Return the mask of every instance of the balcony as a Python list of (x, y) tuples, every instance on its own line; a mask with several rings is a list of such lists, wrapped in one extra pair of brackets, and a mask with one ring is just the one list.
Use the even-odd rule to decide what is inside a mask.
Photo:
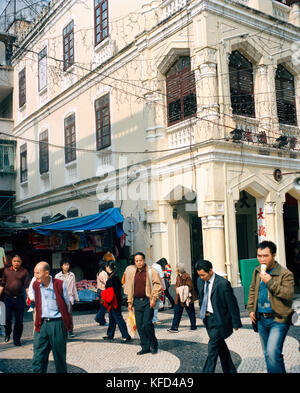
[(182, 122), (174, 125), (167, 128), (168, 142), (168, 146), (170, 149), (179, 148), (186, 148), (195, 143), (194, 130), (194, 125), (196, 124), (196, 120), (186, 120)]
[(273, 8), (273, 16), (276, 18), (286, 22), (289, 22), (289, 19), (291, 10), (290, 6), (287, 5), (277, 0), (272, 0)]
[(291, 153), (299, 152), (300, 144), (300, 127), (295, 126), (280, 124), (277, 132), (270, 130), (268, 131), (261, 126), (258, 119), (235, 115), (233, 117), (234, 122), (231, 127), (235, 127), (232, 131), (228, 130), (227, 135), (228, 140), (236, 143), (240, 143), (248, 145), (267, 146), (271, 148), (275, 148), (288, 151)]
[(292, 15), (292, 8), (293, 4), (299, 3), (299, 0), (232, 0), (236, 3), (244, 5), (258, 10), (273, 16), (274, 17), (285, 22), (288, 22), (299, 26), (298, 18)]
[(179, 10), (187, 5), (187, 0), (167, 0), (163, 1), (161, 6), (162, 8), (163, 19), (165, 19), (174, 14)]

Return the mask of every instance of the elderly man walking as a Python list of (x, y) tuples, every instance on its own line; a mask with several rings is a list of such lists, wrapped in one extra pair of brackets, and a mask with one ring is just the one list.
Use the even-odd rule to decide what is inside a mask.
[(136, 268), (135, 270), (131, 270), (126, 277), (128, 304), (128, 310), (131, 311), (134, 307), (137, 328), (139, 335), (142, 349), (136, 354), (141, 355), (148, 353), (156, 354), (158, 350), (158, 342), (155, 333), (154, 325), (152, 321), (154, 313), (154, 308), (159, 298), (162, 288), (161, 278), (155, 268), (149, 268), (145, 261), (145, 255), (139, 252), (134, 255), (134, 260)]
[(50, 267), (47, 262), (39, 262), (34, 269), (34, 273), (36, 280), (33, 285), (35, 300), (36, 315), (35, 320), (34, 345), (34, 354), (32, 364), (32, 369), (34, 373), (43, 373), (47, 372), (48, 361), (50, 352), (52, 350), (54, 360), (57, 373), (67, 373), (66, 354), (67, 332), (71, 330), (72, 322), (70, 312), (70, 303), (67, 288), (64, 281), (50, 277)]

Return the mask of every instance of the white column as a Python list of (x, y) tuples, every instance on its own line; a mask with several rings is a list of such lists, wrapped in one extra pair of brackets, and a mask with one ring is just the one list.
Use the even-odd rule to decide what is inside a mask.
[(227, 277), (225, 265), (225, 247), (224, 224), (223, 215), (213, 215), (201, 217), (202, 222), (203, 242), (203, 246), (204, 258), (210, 261), (213, 265), (213, 270), (218, 274), (224, 277)]

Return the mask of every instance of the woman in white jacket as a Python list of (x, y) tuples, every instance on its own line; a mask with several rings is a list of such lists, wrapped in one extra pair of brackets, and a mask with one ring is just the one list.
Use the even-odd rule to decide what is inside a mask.
[[(62, 280), (65, 282), (67, 288), (70, 301), (70, 313), (72, 318), (72, 304), (73, 306), (75, 300), (79, 302), (79, 299), (76, 287), (76, 281), (74, 273), (73, 274), (70, 270), (69, 272), (70, 266), (70, 262), (68, 259), (64, 259), (61, 261), (61, 265), (62, 271), (56, 274), (55, 278)], [(70, 338), (75, 336), (73, 332), (73, 317), (72, 319), (72, 329), (69, 333)]]

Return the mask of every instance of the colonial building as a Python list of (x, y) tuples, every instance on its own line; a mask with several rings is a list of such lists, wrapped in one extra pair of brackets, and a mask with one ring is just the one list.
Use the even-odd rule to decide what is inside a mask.
[[(93, 0), (81, 2), (70, 0), (52, 0), (49, 6), (15, 42), (12, 63), (14, 70), (14, 136), (17, 142), (17, 176), (15, 213), (31, 222), (39, 222), (60, 213), (66, 216), (83, 216), (101, 211), (107, 201), (120, 208), (124, 217), (135, 217), (139, 223), (132, 250), (145, 252), (150, 262), (165, 256), (174, 268), (177, 262), (183, 262), (192, 274), (194, 261), (200, 257), (211, 260), (216, 272), (226, 277), (237, 287), (240, 283), (240, 260), (255, 257), (257, 240), (265, 238), (275, 241), (278, 246), (278, 260), (285, 266), (290, 242), (298, 239), (300, 194), (293, 184), (299, 170), (300, 76), (300, 16), (299, 1), (253, 0), (125, 0)], [(274, 169), (280, 169), (283, 175), (274, 177)]]

